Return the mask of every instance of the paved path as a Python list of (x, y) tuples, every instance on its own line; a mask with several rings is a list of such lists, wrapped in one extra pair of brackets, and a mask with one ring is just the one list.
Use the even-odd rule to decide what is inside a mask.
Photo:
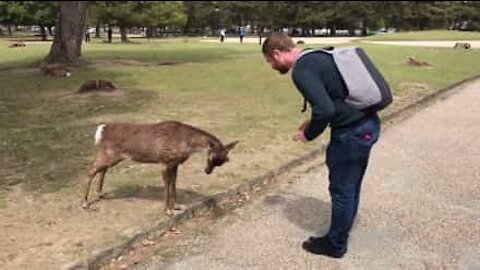
[(167, 264), (151, 263), (146, 269), (239, 269), (289, 269), (472, 269), (480, 269), (480, 79), (454, 95), (419, 112), (412, 117), (387, 129), (374, 149), (370, 165), (364, 182), (361, 205), (357, 222), (351, 234), (349, 252), (343, 259), (339, 260), (308, 254), (301, 249), (301, 241), (315, 233), (322, 234), (327, 230), (330, 216), (330, 199), (327, 192), (326, 170), (322, 168), (285, 183), (270, 193), (255, 200), (236, 214), (218, 222), (210, 228), (210, 233), (198, 236), (184, 244), (189, 245), (189, 251), (178, 256), (174, 262)]
[(480, 41), (479, 41), (458, 40), (460, 41), (363, 41), (361, 42), (368, 43), (377, 44), (388, 45), (409, 46), (424, 47), (428, 47), (449, 48), (453, 48), (454, 46), (457, 42), (468, 43), (471, 45), (471, 48), (478, 49), (480, 48)]
[[(335, 44), (346, 43), (360, 39), (356, 37), (295, 37), (291, 39), (293, 39), (295, 43), (299, 40), (305, 41), (305, 44)], [(250, 43), (259, 44), (259, 37), (245, 37), (243, 41), (245, 43)], [(224, 42), (229, 43), (239, 43), (239, 37), (227, 37)], [(219, 39), (208, 38), (201, 41), (205, 42), (220, 43)], [(262, 38), (262, 41), (266, 39)]]
[[(476, 49), (480, 48), (480, 41), (459, 40), (457, 41), (450, 40), (436, 41), (362, 41), (361, 38), (355, 37), (293, 37), (294, 42), (301, 40), (305, 42), (305, 44), (339, 44), (352, 42), (357, 40), (366, 43), (388, 45), (408, 46), (425, 47), (448, 48), (453, 48), (456, 42), (462, 42), (469, 43), (472, 48)], [(243, 43), (250, 43), (259, 44), (259, 37), (245, 37)], [(229, 37), (224, 41), (227, 43), (239, 43), (239, 37)], [(219, 39), (208, 38), (201, 41), (204, 41), (202, 42), (220, 43)]]

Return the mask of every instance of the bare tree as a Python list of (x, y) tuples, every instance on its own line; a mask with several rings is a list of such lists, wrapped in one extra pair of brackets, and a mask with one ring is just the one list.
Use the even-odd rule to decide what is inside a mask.
[(74, 63), (81, 55), (81, 45), (83, 38), (86, 15), (88, 1), (62, 1), (59, 15), (56, 23), (54, 40), (49, 53), (43, 61), (47, 63)]

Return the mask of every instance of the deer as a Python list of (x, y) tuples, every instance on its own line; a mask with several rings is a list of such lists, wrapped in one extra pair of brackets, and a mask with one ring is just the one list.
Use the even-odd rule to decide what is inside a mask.
[(25, 43), (24, 43), (20, 41), (16, 41), (18, 42), (11, 43), (9, 46), (9, 48), (13, 48), (24, 47), (26, 46)]
[(413, 66), (431, 66), (431, 64), (427, 62), (423, 61), (424, 62), (416, 60), (414, 57), (409, 57), (407, 63), (408, 65)]
[(112, 123), (102, 124), (97, 127), (95, 135), (95, 143), (97, 150), (97, 154), (92, 166), (88, 172), (84, 185), (83, 203), (82, 207), (87, 210), (90, 205), (88, 198), (91, 184), (96, 175), (99, 174), (97, 192), (100, 200), (106, 195), (103, 191), (105, 175), (108, 170), (125, 159), (129, 159), (135, 162), (157, 164), (163, 165), (161, 173), (164, 182), (165, 198), (165, 211), (167, 215), (174, 215), (184, 210), (184, 206), (176, 204), (176, 185), (178, 168), (195, 152), (207, 150), (207, 162), (204, 172), (208, 175), (212, 173), (215, 168), (221, 166), (229, 161), (228, 154), (240, 141), (235, 141), (225, 145), (215, 136), (199, 128), (177, 121), (165, 121), (157, 123), (138, 124), (126, 123)]
[(467, 50), (471, 48), (471, 45), (468, 43), (466, 43), (456, 42), (453, 49), (455, 50), (460, 49), (465, 49)]
[(99, 79), (95, 79), (97, 80), (91, 80), (87, 81), (81, 86), (77, 92), (79, 93), (83, 93), (95, 91), (97, 90), (112, 91), (116, 89), (112, 82), (105, 80)]

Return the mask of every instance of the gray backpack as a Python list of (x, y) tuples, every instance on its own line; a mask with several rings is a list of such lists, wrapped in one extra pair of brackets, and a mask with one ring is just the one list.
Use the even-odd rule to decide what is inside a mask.
[(348, 91), (348, 94), (345, 100), (346, 103), (359, 110), (378, 111), (383, 109), (392, 103), (392, 96), (391, 91), (386, 81), (381, 74), (375, 67), (362, 48), (358, 47), (345, 47), (341, 48), (335, 48), (330, 50), (324, 49), (309, 49), (302, 51), (299, 58), (311, 52), (322, 52), (333, 56), (334, 61)]

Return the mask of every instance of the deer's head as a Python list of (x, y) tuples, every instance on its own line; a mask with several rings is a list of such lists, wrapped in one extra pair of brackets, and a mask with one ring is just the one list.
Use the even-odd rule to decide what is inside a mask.
[(207, 167), (206, 165), (205, 172), (206, 174), (210, 174), (213, 172), (214, 168), (218, 166), (222, 166), (224, 163), (229, 161), (228, 155), (231, 150), (237, 145), (239, 141), (235, 141), (225, 146), (215, 147), (211, 147), (208, 152)]

